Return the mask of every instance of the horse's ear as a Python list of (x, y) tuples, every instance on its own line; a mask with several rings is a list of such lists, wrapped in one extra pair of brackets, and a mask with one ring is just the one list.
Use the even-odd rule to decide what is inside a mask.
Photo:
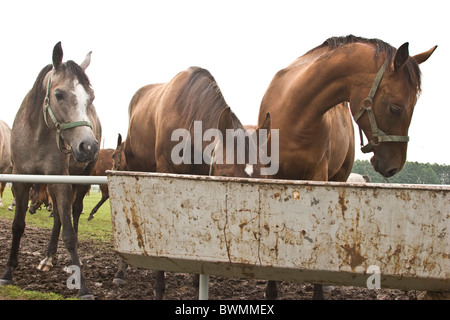
[(394, 60), (394, 70), (397, 71), (405, 64), (409, 57), (409, 43), (407, 42), (405, 43), (397, 49)]
[(222, 111), (219, 117), (218, 125), (218, 129), (222, 134), (223, 138), (227, 137), (226, 136), (226, 129), (233, 129), (234, 127), (232, 119), (232, 112), (230, 108), (231, 107), (228, 107)]
[(80, 65), (81, 68), (85, 71), (90, 64), (91, 60), (92, 51), (90, 52), (86, 55), (86, 56), (84, 60)]
[(118, 134), (117, 147), (117, 148), (120, 147), (120, 146), (122, 142), (122, 137), (120, 133)]
[(61, 44), (61, 42), (58, 42), (55, 46), (53, 50), (53, 57), (52, 55), (53, 66), (55, 70), (59, 69), (59, 68), (62, 64), (63, 56), (63, 52)]
[(266, 139), (264, 142), (260, 142), (261, 146), (262, 145), (268, 142), (270, 138), (271, 120), (270, 114), (269, 111), (266, 115), (266, 117), (262, 124), (256, 129), (257, 137), (261, 136), (259, 135), (259, 131), (262, 129), (263, 129), (267, 131)]
[(416, 64), (420, 64), (426, 61), (436, 49), (438, 47), (437, 45), (435, 46), (429, 50), (425, 52), (418, 54), (414, 56), (413, 55), (413, 59), (418, 63)]

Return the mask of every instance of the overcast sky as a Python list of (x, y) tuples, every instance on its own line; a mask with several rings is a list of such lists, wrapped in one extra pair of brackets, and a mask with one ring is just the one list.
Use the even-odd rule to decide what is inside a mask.
[[(96, 1), (23, 1), (0, 1), (1, 50), (0, 55), (0, 118), (12, 126), (15, 115), (25, 95), (32, 86), (40, 70), (51, 62), (53, 46), (60, 40), (64, 51), (64, 61), (73, 60), (80, 63), (89, 51), (93, 51), (91, 64), (87, 70), (96, 96), (94, 103), (103, 125), (102, 147), (114, 149), (119, 131), (125, 137), (128, 126), (128, 104), (135, 91), (146, 84), (170, 81), (178, 72), (192, 66), (199, 66), (208, 69), (216, 79), (228, 104), (244, 124), (256, 124), (260, 102), (273, 76), (297, 58), (330, 37), (352, 34), (369, 38), (379, 38), (397, 47), (409, 41), (411, 55), (425, 51), (436, 45), (440, 46), (428, 61), (421, 65), (423, 77), (423, 92), (416, 106), (409, 133), (408, 161), (450, 164), (450, 107), (448, 75), (450, 71), (450, 24), (448, 16), (448, 3), (444, 1), (379, 1), (373, 2), (359, 1), (229, 1)], [(357, 148), (356, 159), (369, 159), (371, 155), (364, 155)], [(355, 136), (359, 145), (358, 135), (355, 130)]]

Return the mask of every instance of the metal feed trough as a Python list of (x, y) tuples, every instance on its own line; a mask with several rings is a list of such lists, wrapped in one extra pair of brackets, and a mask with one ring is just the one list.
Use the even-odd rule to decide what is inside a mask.
[(112, 171), (108, 173), (108, 180), (115, 249), (130, 265), (152, 269), (233, 277), (358, 286), (365, 287), (374, 265), (379, 269), (381, 287), (413, 290), (450, 291), (450, 248), (449, 244), (450, 220), (450, 186), (434, 186), (379, 184), (359, 184), (301, 181), (246, 179)]

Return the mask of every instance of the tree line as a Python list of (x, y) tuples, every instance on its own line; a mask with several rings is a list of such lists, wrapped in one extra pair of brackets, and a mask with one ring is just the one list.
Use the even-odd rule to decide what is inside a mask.
[(423, 184), (450, 185), (450, 165), (445, 165), (413, 162), (406, 162), (404, 168), (394, 176), (386, 179), (374, 170), (374, 169), (370, 162), (366, 160), (355, 160), (352, 172), (369, 176), (374, 183), (390, 183), (413, 184)]

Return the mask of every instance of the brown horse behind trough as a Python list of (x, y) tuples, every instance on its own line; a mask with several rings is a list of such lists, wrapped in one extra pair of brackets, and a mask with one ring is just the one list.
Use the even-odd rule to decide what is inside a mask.
[[(232, 137), (226, 135), (227, 130), (245, 133), (243, 126), (227, 105), (215, 80), (207, 70), (196, 67), (192, 67), (179, 73), (169, 83), (148, 85), (138, 90), (132, 99), (129, 108), (129, 125), (127, 137), (125, 143), (125, 151), (127, 170), (135, 171), (159, 172), (185, 174), (214, 175), (245, 177), (259, 177), (261, 166), (257, 163), (246, 162), (249, 158), (249, 140), (245, 142), (246, 161), (240, 162), (236, 159), (237, 152), (234, 152), (234, 161), (224, 161), (229, 139), (237, 139), (236, 135)], [(164, 277), (164, 271), (157, 271), (156, 278), (155, 293), (155, 299), (162, 299), (165, 290)], [(268, 114), (257, 130), (270, 130), (270, 118)], [(124, 275), (123, 265), (116, 275), (116, 280), (123, 279)], [(208, 133), (214, 132), (214, 129), (222, 135), (216, 135), (212, 143), (212, 137), (205, 139)], [(180, 133), (186, 135), (176, 135)]]
[[(386, 177), (390, 177), (401, 170), (406, 160), (408, 130), (413, 112), (421, 87), (421, 75), (418, 65), (428, 59), (436, 47), (410, 58), (407, 42), (397, 49), (380, 40), (360, 38), (351, 35), (346, 37), (338, 37), (327, 39), (324, 43), (300, 57), (287, 67), (278, 72), (273, 79), (262, 100), (259, 116), (259, 123), (263, 123), (267, 111), (272, 115), (272, 128), (279, 129), (279, 170), (275, 177), (282, 179), (346, 181), (351, 171), (354, 157), (354, 136), (351, 120), (352, 114), (360, 129), (369, 140), (369, 144), (363, 147), (363, 152), (373, 152), (372, 163), (376, 171)], [(275, 298), (277, 294), (275, 284), (270, 281), (267, 294), (268, 298)], [(315, 296), (319, 298), (321, 287), (316, 285)]]
[[(97, 161), (92, 171), (91, 176), (106, 176), (106, 171), (113, 169), (113, 155), (114, 149), (100, 149), (99, 152)], [(95, 214), (98, 210), (104, 203), (109, 197), (109, 192), (107, 184), (100, 184), (100, 188), (102, 195), (102, 197), (99, 202), (95, 205), (90, 214), (88, 218), (89, 221), (94, 218)]]
[[(16, 115), (11, 134), (11, 146), (13, 169), (13, 174), (66, 175), (89, 175), (96, 161), (101, 137), (101, 126), (93, 104), (94, 94), (85, 71), (90, 63), (91, 54), (79, 65), (72, 61), (63, 62), (63, 52), (60, 42), (53, 49), (52, 63), (43, 68), (39, 74), (32, 88), (25, 97)], [(58, 240), (62, 225), (62, 239), (70, 255), (71, 264), (80, 267), (77, 282), (79, 298), (92, 298), (83, 275), (77, 249), (78, 245), (77, 236), (79, 218), (83, 205), (82, 200), (88, 189), (89, 185), (49, 184), (48, 188), (54, 203), (54, 221), (51, 239), (47, 249), (46, 256), (39, 266), (39, 270), (48, 270), (52, 265), (52, 260), (56, 252)], [(0, 277), (0, 285), (13, 283), (13, 270), (18, 266), (18, 254), (21, 237), (25, 229), (25, 220), (31, 183), (12, 183), (16, 202), (15, 215), (12, 228), (12, 241), (10, 254), (4, 274)]]
[(36, 183), (31, 187), (29, 197), (30, 202), (28, 211), (32, 214), (36, 213), (37, 210), (41, 209), (43, 203), (47, 211), (52, 211), (53, 209), (53, 203), (50, 195), (48, 189), (48, 185), (46, 184), (40, 184)]

